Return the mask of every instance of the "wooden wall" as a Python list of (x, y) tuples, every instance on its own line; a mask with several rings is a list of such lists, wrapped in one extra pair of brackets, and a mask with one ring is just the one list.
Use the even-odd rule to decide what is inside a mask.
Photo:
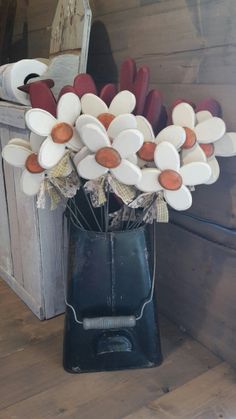
[[(94, 31), (95, 35), (92, 39), (90, 60), (97, 64), (98, 77), (101, 82), (103, 77), (115, 79), (117, 74), (111, 63), (119, 67), (123, 59), (129, 56), (133, 57), (140, 64), (149, 64), (151, 71), (151, 81), (153, 86), (157, 87), (163, 92), (165, 101), (168, 105), (175, 98), (180, 97), (197, 100), (210, 95), (219, 100), (222, 104), (228, 128), (236, 130), (236, 120), (234, 114), (236, 99), (236, 0), (231, 0), (92, 0), (95, 24), (99, 29)], [(106, 60), (109, 74), (106, 74)], [(101, 41), (103, 35), (105, 42)], [(97, 66), (93, 65), (92, 70)]]
[[(50, 41), (51, 27), (57, 4), (57, 0), (0, 0), (0, 11), (2, 11), (0, 18), (1, 27), (5, 30), (0, 31), (1, 43), (1, 63), (13, 62), (23, 58), (32, 58), (43, 57), (48, 58)], [(8, 16), (10, 20), (10, 25), (13, 29), (9, 34), (9, 24), (3, 26)], [(2, 44), (5, 44), (4, 53), (2, 55)]]

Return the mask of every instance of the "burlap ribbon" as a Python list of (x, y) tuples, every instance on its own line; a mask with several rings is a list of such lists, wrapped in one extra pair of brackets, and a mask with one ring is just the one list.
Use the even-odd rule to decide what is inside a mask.
[[(65, 198), (69, 198), (73, 197), (76, 193), (80, 186), (80, 181), (78, 176), (72, 168), (71, 162), (70, 160), (71, 152), (67, 151), (63, 157), (57, 165), (52, 169), (48, 171), (43, 182), (41, 183), (40, 190), (38, 194), (37, 203), (37, 208), (45, 208), (46, 204), (46, 197), (48, 193), (51, 202), (50, 205), (51, 210), (55, 209), (62, 200), (62, 196)], [(60, 189), (60, 194), (56, 191)]]

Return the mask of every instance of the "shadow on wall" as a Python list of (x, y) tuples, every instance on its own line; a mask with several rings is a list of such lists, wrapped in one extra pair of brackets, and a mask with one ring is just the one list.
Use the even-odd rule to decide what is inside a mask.
[[(0, 3), (0, 64), (3, 64), (17, 61), (28, 56), (28, 29), (27, 16), (25, 13), (25, 18), (22, 24), (23, 28), (22, 33), (20, 38), (16, 40), (13, 45), (13, 39), (14, 27), (16, 19), (17, 11), (17, 0), (5, 0)], [(25, 7), (27, 11), (27, 2), (25, 2)]]
[(98, 87), (101, 88), (104, 84), (112, 82), (117, 82), (118, 73), (117, 68), (115, 62), (113, 58), (111, 46), (109, 36), (105, 26), (101, 21), (95, 21), (92, 26), (91, 30), (89, 51), (88, 58), (87, 72), (93, 77)]

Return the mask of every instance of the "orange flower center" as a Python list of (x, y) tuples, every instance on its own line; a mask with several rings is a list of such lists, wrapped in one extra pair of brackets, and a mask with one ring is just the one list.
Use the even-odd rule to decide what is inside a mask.
[(95, 158), (96, 162), (100, 164), (102, 166), (110, 169), (115, 168), (119, 166), (121, 162), (121, 157), (119, 153), (114, 149), (110, 147), (103, 147), (96, 152)]
[(41, 167), (39, 163), (38, 162), (38, 157), (36, 153), (33, 153), (29, 155), (25, 163), (25, 166), (27, 170), (31, 173), (42, 173), (45, 169)]
[(60, 123), (59, 123), (54, 126), (51, 132), (51, 136), (54, 142), (59, 144), (63, 144), (67, 142), (72, 138), (73, 134), (73, 128), (68, 124), (64, 122)]
[(207, 158), (211, 157), (214, 153), (214, 144), (212, 143), (208, 143), (210, 144), (199, 144), (202, 149), (204, 152)]
[(187, 127), (184, 127), (185, 132), (186, 134), (186, 138), (184, 144), (182, 146), (183, 149), (189, 149), (193, 147), (195, 145), (196, 141), (196, 135), (194, 131)]
[(111, 122), (114, 120), (115, 116), (109, 113), (104, 113), (100, 114), (97, 118), (103, 125), (105, 128), (107, 130)]
[(154, 161), (154, 154), (156, 146), (156, 144), (152, 142), (144, 142), (143, 146), (142, 146), (138, 152), (138, 156), (143, 160), (149, 162)]
[(182, 185), (182, 178), (180, 174), (173, 170), (171, 170), (167, 169), (167, 170), (162, 171), (158, 177), (158, 180), (161, 186), (166, 189), (172, 191), (174, 191), (180, 189)]

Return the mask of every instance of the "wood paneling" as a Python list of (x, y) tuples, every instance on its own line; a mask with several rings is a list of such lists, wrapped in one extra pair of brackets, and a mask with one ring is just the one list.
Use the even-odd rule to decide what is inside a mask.
[[(231, 109), (235, 107), (236, 87), (236, 28), (234, 23), (236, 16), (236, 2), (231, 0), (133, 0), (121, 1), (93, 0), (95, 20), (103, 24), (109, 40), (109, 44), (98, 39), (93, 46), (91, 53), (97, 61), (104, 60), (104, 65), (111, 54), (118, 68), (123, 59), (129, 56), (133, 57), (140, 64), (149, 64), (151, 71), (151, 83), (163, 92), (165, 102), (168, 104), (177, 97), (183, 97), (194, 100), (211, 95), (220, 100), (226, 115), (230, 129), (236, 129), (234, 114)], [(117, 76), (115, 72), (106, 77), (113, 79)], [(228, 100), (228, 92), (233, 99)]]
[[(182, 221), (177, 224), (159, 225), (158, 244), (158, 271), (157, 275), (159, 303), (160, 309), (171, 319), (188, 331), (193, 336), (217, 354), (235, 366), (236, 362), (236, 325), (235, 321), (236, 313), (236, 284), (235, 280), (236, 264), (236, 253), (235, 248), (227, 248), (220, 240), (213, 242), (210, 234), (211, 241), (207, 239), (198, 232), (192, 233), (188, 226), (184, 226)], [(204, 225), (200, 230), (204, 231)]]
[[(208, 371), (215, 371), (218, 365), (222, 365), (221, 360), (200, 344), (178, 329), (165, 318), (161, 318), (162, 341), (164, 361), (160, 367), (154, 368), (134, 370), (84, 374), (67, 374), (62, 367), (62, 353), (63, 315), (46, 322), (39, 322), (22, 302), (0, 280), (0, 333), (1, 337), (0, 354), (0, 386), (1, 390), (0, 405), (0, 419), (7, 419), (54, 419), (58, 417), (65, 419), (95, 419), (99, 418), (110, 419), (120, 419), (163, 397), (174, 392), (189, 382), (191, 383), (200, 376)], [(221, 389), (219, 382), (217, 389)], [(195, 386), (195, 393), (199, 390)], [(225, 402), (222, 397), (221, 403)]]

